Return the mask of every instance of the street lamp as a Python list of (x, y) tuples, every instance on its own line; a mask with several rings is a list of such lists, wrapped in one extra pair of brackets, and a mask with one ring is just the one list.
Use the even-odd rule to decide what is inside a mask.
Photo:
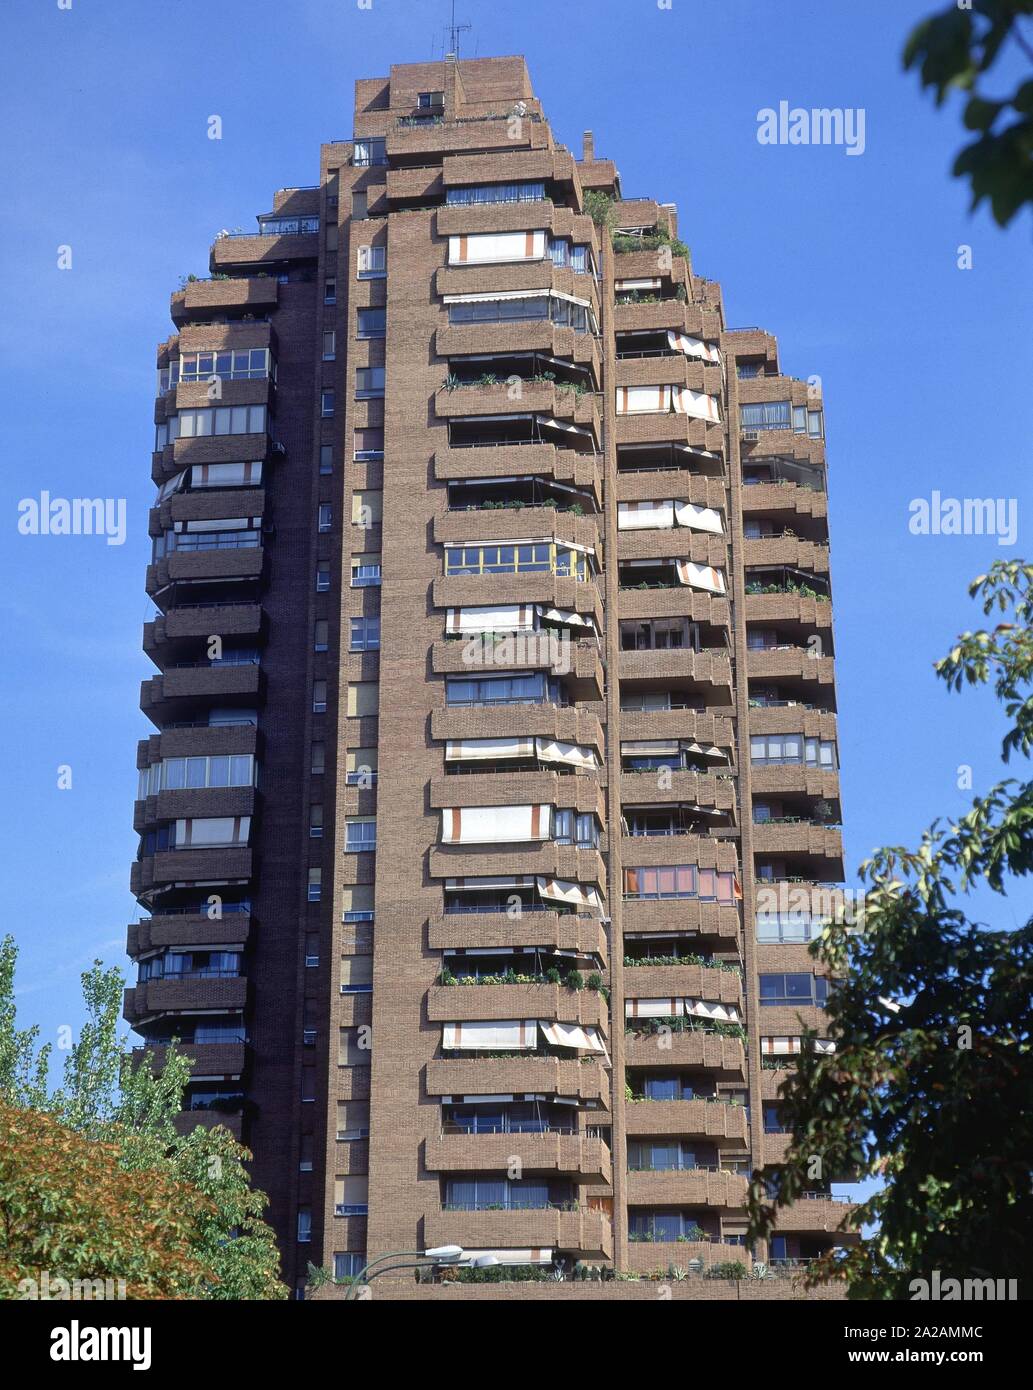
[[(434, 1267), (459, 1263), (464, 1257), (463, 1247), (456, 1245), (447, 1245), (422, 1251), (408, 1252), (390, 1252), (371, 1261), (360, 1271), (346, 1291), (343, 1301), (358, 1301), (353, 1292), (360, 1286), (367, 1285), (379, 1275), (401, 1269)], [(386, 1261), (398, 1261), (401, 1263), (385, 1264)], [(385, 1268), (377, 1269), (373, 1267), (382, 1264)], [(494, 1262), (496, 1257), (488, 1257)]]

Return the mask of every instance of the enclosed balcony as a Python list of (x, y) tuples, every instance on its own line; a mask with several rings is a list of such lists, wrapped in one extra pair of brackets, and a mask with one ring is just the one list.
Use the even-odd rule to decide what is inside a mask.
[(581, 1209), (571, 1210), (543, 1209), (486, 1210), (481, 1211), (449, 1209), (427, 1213), (423, 1220), (423, 1249), (449, 1243), (457, 1243), (468, 1249), (512, 1249), (536, 1251), (548, 1250), (586, 1260), (609, 1260), (613, 1258), (613, 1232), (609, 1219), (599, 1211)]
[[(626, 1102), (625, 1113), (627, 1132), (638, 1136), (659, 1135), (681, 1135), (733, 1140), (744, 1146), (748, 1143), (747, 1111), (743, 1105), (734, 1105), (722, 1100), (636, 1100)], [(632, 1078), (630, 1082), (634, 1091), (636, 1082)]]
[(129, 1023), (135, 1025), (167, 1013), (202, 1012), (223, 1012), (243, 1009), (247, 1001), (248, 983), (244, 977), (224, 978), (196, 975), (177, 978), (155, 979), (128, 989), (124, 992), (123, 1015)]
[(278, 304), (279, 285), (275, 277), (229, 278), (222, 276), (218, 278), (195, 280), (171, 296), (171, 316), (174, 323), (181, 325), (209, 316), (243, 317), (246, 313), (256, 316), (271, 313)]

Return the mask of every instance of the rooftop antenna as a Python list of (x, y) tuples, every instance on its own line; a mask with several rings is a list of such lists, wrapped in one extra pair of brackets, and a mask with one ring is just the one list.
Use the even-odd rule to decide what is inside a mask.
[(468, 22), (456, 22), (455, 0), (451, 0), (451, 21), (448, 27), (449, 37), (449, 53), (458, 63), (459, 55), (459, 37), (461, 33), (471, 31), (472, 25)]

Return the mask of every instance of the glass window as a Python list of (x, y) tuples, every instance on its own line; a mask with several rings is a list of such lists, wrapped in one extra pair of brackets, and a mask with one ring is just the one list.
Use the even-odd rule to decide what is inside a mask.
[(335, 394), (333, 390), (322, 390), (320, 399), (321, 403), (321, 416), (324, 418), (333, 417), (335, 410)]
[(360, 308), (357, 312), (357, 336), (361, 339), (385, 337), (386, 332), (386, 308), (379, 307), (375, 308)]
[(324, 592), (329, 590), (331, 586), (330, 561), (318, 561), (317, 566), (315, 588), (317, 592)]
[(327, 278), (324, 287), (324, 304), (329, 305), (336, 305), (336, 278)]
[(319, 463), (319, 473), (322, 475), (328, 475), (333, 473), (333, 444), (324, 444), (320, 446)]
[(356, 372), (356, 397), (360, 399), (380, 397), (384, 396), (385, 382), (385, 367), (377, 367), (359, 368)]
[(363, 852), (375, 850), (376, 846), (376, 823), (374, 818), (347, 818), (346, 823), (346, 836), (345, 853)]
[(378, 650), (380, 645), (380, 617), (351, 617), (350, 622), (350, 651)]
[(329, 532), (332, 528), (332, 505), (328, 503), (321, 503), (318, 507), (318, 528), (319, 532)]
[(323, 332), (322, 339), (323, 344), (322, 351), (322, 360), (327, 361), (335, 360), (336, 352), (336, 334), (334, 330), (328, 330)]
[(387, 165), (386, 142), (384, 138), (367, 138), (355, 139), (353, 150), (353, 165), (362, 167)]
[(357, 257), (357, 278), (382, 278), (386, 273), (386, 246), (359, 246)]

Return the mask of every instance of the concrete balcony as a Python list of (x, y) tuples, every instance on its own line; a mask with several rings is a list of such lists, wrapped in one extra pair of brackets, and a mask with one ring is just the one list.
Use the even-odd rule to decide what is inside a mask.
[[(803, 1198), (789, 1207), (779, 1210), (775, 1228), (778, 1234), (796, 1233), (806, 1235), (811, 1234), (840, 1233), (841, 1224), (854, 1209), (855, 1204), (823, 1195), (819, 1197)], [(859, 1234), (851, 1231), (847, 1243), (856, 1243)]]
[[(841, 865), (843, 857), (842, 835), (840, 829), (834, 829), (807, 822), (789, 823), (760, 822), (753, 825), (753, 849), (755, 853), (767, 855), (804, 854), (834, 861)], [(830, 874), (828, 878), (835, 879), (842, 875)]]
[(668, 589), (652, 589), (621, 588), (618, 601), (618, 615), (620, 619), (641, 619), (682, 616), (697, 622), (724, 628), (729, 627), (730, 611), (728, 599), (699, 591), (687, 586), (679, 585)]
[(830, 600), (816, 599), (791, 592), (770, 594), (745, 594), (747, 623), (762, 625), (776, 625), (781, 621), (792, 621), (817, 629), (832, 628), (832, 604)]
[(742, 510), (747, 517), (759, 512), (768, 513), (786, 512), (789, 516), (800, 516), (816, 518), (826, 518), (828, 509), (826, 494), (789, 482), (747, 484), (742, 491)]
[(675, 769), (670, 775), (670, 786), (657, 787), (657, 776), (655, 772), (621, 773), (621, 800), (624, 805), (654, 805), (685, 802), (708, 808), (712, 808), (734, 812), (736, 804), (735, 784), (729, 776), (719, 777), (715, 775)]
[(175, 644), (203, 641), (215, 632), (222, 637), (249, 637), (258, 639), (263, 633), (263, 611), (259, 603), (225, 604), (173, 608), (144, 626), (143, 649), (159, 664), (162, 657)]
[(531, 443), (461, 447), (451, 447), (446, 444), (436, 450), (434, 456), (434, 472), (437, 480), (466, 479), (534, 475), (548, 477), (577, 487), (591, 489), (598, 505), (602, 498), (601, 456), (547, 443)]
[[(504, 166), (506, 179), (521, 182), (560, 182), (580, 188), (576, 163), (572, 154), (565, 148), (550, 148), (547, 141), (532, 136), (530, 149), (520, 150), (520, 141), (516, 142), (517, 153), (506, 156)], [(444, 159), (444, 174), (446, 186), (453, 187), (477, 185), (499, 180), (498, 154), (473, 153), (448, 153)], [(551, 226), (552, 202), (542, 201), (529, 204), (503, 204), (484, 207), (483, 211), (507, 210), (513, 206), (537, 209), (539, 220), (534, 225), (538, 227)], [(594, 233), (594, 226), (587, 217), (578, 217), (576, 221), (588, 224), (592, 231), (586, 230), (579, 240), (588, 240)], [(514, 148), (510, 141), (503, 148)], [(556, 213), (564, 213), (567, 209), (556, 209)], [(485, 230), (494, 230), (494, 225), (488, 225)], [(456, 207), (448, 211), (466, 210)], [(550, 220), (541, 220), (543, 215)]]
[(211, 920), (206, 915), (166, 914), (155, 913), (151, 918), (129, 925), (127, 935), (127, 953), (133, 957), (148, 950), (169, 946), (206, 946), (242, 949), (249, 937), (251, 928), (250, 914), (236, 913), (227, 914), (218, 920)]
[(317, 232), (286, 234), (257, 234), (250, 236), (230, 236), (218, 238), (211, 247), (210, 264), (213, 273), (232, 268), (252, 266), (275, 265), (288, 261), (314, 261), (318, 259), (320, 238)]
[(657, 412), (619, 415), (616, 421), (616, 442), (618, 446), (653, 443), (674, 442), (722, 454), (724, 447), (724, 425), (682, 414)]
[(716, 1074), (716, 1079), (733, 1081), (746, 1078), (746, 1058), (744, 1045), (740, 1039), (711, 1033), (674, 1031), (662, 1038), (658, 1034), (642, 1033), (625, 1036), (624, 1061), (626, 1067), (673, 1068), (703, 1068)]
[[(202, 1077), (229, 1080), (239, 1078), (245, 1069), (247, 1049), (245, 1043), (223, 1043), (219, 1044), (179, 1044), (176, 1051), (194, 1062), (190, 1077), (195, 1080)], [(142, 1065), (148, 1052), (152, 1055), (152, 1070), (158, 1075), (164, 1068), (168, 1051), (166, 1047), (145, 1045), (141, 1047), (134, 1047), (132, 1057), (134, 1067)]]
[(632, 1241), (628, 1244), (627, 1267), (629, 1272), (642, 1274), (663, 1273), (671, 1266), (685, 1270), (693, 1260), (700, 1260), (707, 1266), (739, 1261), (749, 1267), (751, 1263), (750, 1255), (743, 1247), (714, 1240), (707, 1242), (674, 1241), (666, 1242)]
[(620, 718), (621, 741), (686, 739), (732, 751), (733, 762), (735, 755), (735, 736), (733, 720), (730, 715), (716, 710), (699, 713), (689, 710), (674, 709), (661, 711), (622, 711)]
[(689, 357), (679, 352), (658, 356), (617, 358), (615, 373), (615, 387), (651, 385), (668, 385), (686, 387), (694, 391), (720, 396), (723, 390), (723, 374), (720, 366)]
[(435, 1059), (426, 1064), (426, 1091), (429, 1096), (445, 1096), (515, 1094), (538, 1094), (567, 1096), (610, 1109), (610, 1075), (602, 1065), (516, 1054), (510, 1059), (469, 1057), (457, 1060)]
[(519, 396), (515, 396), (511, 387), (505, 384), (486, 386), (460, 386), (453, 389), (440, 387), (433, 400), (437, 419), (467, 419), (486, 416), (535, 413), (590, 429), (597, 445), (602, 441), (601, 397), (594, 393), (578, 395), (572, 390), (564, 390), (555, 383), (524, 381)]
[(726, 1171), (715, 1172), (702, 1169), (679, 1170), (629, 1171), (627, 1177), (627, 1201), (629, 1206), (669, 1207), (674, 1206), (704, 1206), (736, 1210), (745, 1209), (748, 1178)]
[(612, 1180), (612, 1163), (609, 1149), (601, 1139), (578, 1134), (522, 1133), (501, 1134), (446, 1134), (425, 1140), (424, 1165), (429, 1171), (461, 1173), (507, 1170), (517, 1157), (524, 1175), (541, 1174), (569, 1175), (579, 1182), (609, 1184)]
[[(738, 972), (702, 967), (696, 964), (655, 966), (626, 966), (624, 974), (624, 994), (626, 999), (689, 997), (732, 1005), (742, 1013), (743, 1005), (743, 981)], [(657, 954), (663, 951), (663, 943), (657, 943)]]
[(498, 119), (487, 118), (460, 122), (451, 121), (425, 125), (397, 126), (388, 129), (386, 136), (386, 152), (391, 165), (412, 162), (427, 156), (454, 156), (463, 150), (477, 155), (485, 151), (512, 151), (505, 159), (506, 177), (522, 180), (536, 176), (516, 171), (539, 166), (534, 162), (543, 156), (551, 158), (549, 129), (545, 122), (524, 119), (519, 139), (510, 138), (510, 121), (501, 115)]
[(521, 805), (549, 805), (573, 808), (578, 811), (594, 813), (605, 827), (607, 803), (597, 774), (591, 773), (563, 775), (549, 771), (500, 773), (474, 773), (436, 777), (431, 780), (429, 805), (433, 808)]
[[(837, 739), (837, 718), (834, 713), (805, 709), (802, 705), (782, 707), (752, 707), (749, 711), (750, 732), (756, 734), (798, 733), (808, 737), (830, 740)], [(805, 768), (806, 764), (787, 764), (781, 766)]]
[(771, 537), (756, 539), (745, 539), (743, 546), (744, 563), (747, 567), (787, 565), (818, 574), (829, 574), (829, 545), (791, 537)]
[(253, 786), (167, 790), (134, 803), (134, 828), (139, 834), (155, 823), (173, 821), (180, 818), (237, 817), (254, 816), (256, 804), (256, 793)]
[(443, 575), (434, 580), (432, 591), (432, 603), (440, 608), (516, 604), (539, 604), (594, 617), (598, 631), (602, 631), (602, 576), (583, 581), (555, 574), (527, 572), (510, 574)]
[(723, 342), (725, 349), (737, 357), (763, 358), (765, 368), (778, 373), (778, 345), (775, 336), (760, 328), (728, 329), (723, 336)]
[[(602, 377), (599, 341), (592, 334), (579, 332), (544, 319), (498, 323), (473, 323), (445, 325), (435, 331), (435, 353), (442, 358), (535, 352), (591, 368), (594, 382), (599, 383)], [(473, 208), (449, 210), (471, 212)], [(438, 213), (439, 230), (442, 214)]]
[(696, 1099), (679, 1101), (651, 1101), (647, 1100), (626, 1102), (625, 1111), (626, 1129), (629, 1136), (676, 1135), (686, 1137), (708, 1137), (739, 1141), (745, 1145), (749, 1139), (746, 1109), (740, 1105), (734, 1106), (723, 1102)]
[(221, 1012), (244, 1009), (247, 1000), (248, 982), (244, 977), (220, 978), (197, 977), (172, 980), (152, 980), (124, 990), (123, 1016), (131, 1025), (164, 1013), (201, 1012)]
[[(721, 334), (720, 314), (704, 305), (687, 303), (673, 297), (654, 303), (616, 305), (613, 315), (613, 326), (616, 333), (669, 329), (708, 341), (719, 341)], [(622, 274), (620, 278), (632, 278)], [(651, 275), (657, 274), (654, 268)]]
[(186, 707), (207, 701), (230, 704), (259, 702), (263, 687), (261, 670), (257, 665), (235, 666), (226, 665), (174, 668), (142, 682), (140, 707), (155, 723), (162, 724), (184, 717)]
[(753, 795), (785, 795), (800, 794), (827, 800), (839, 799), (840, 793), (840, 781), (838, 772), (823, 771), (802, 765), (759, 765), (752, 768), (751, 782)]
[(428, 1213), (423, 1220), (423, 1249), (456, 1242), (468, 1249), (550, 1249), (584, 1259), (609, 1260), (613, 1258), (613, 1233), (610, 1221), (600, 1212), (584, 1210), (570, 1211), (545, 1210), (471, 1211), (442, 1210)]
[(806, 648), (792, 647), (766, 650), (751, 649), (747, 650), (747, 671), (749, 676), (774, 680), (782, 678), (794, 678), (830, 686), (834, 684), (835, 674), (833, 657), (812, 657)]
[(616, 479), (616, 496), (618, 501), (636, 501), (645, 500), (658, 501), (675, 500), (691, 503), (696, 506), (723, 509), (727, 507), (727, 492), (725, 478), (692, 473), (685, 469), (662, 469), (655, 471), (635, 471), (619, 472)]
[(676, 649), (637, 651), (621, 651), (619, 661), (619, 673), (621, 681), (667, 679), (687, 680), (699, 685), (710, 686), (721, 692), (726, 702), (731, 705), (732, 679), (730, 661), (726, 652), (719, 650), (707, 650), (695, 652), (687, 648)]
[(177, 581), (257, 580), (262, 574), (265, 552), (261, 546), (247, 548), (216, 549), (196, 552), (175, 552), (147, 567), (145, 585), (149, 594), (153, 594)]
[(622, 909), (623, 930), (626, 936), (641, 933), (674, 932), (717, 938), (722, 946), (727, 942), (729, 948), (738, 942), (741, 928), (739, 907), (695, 900), (667, 900), (657, 901), (628, 899), (623, 902)]
[(549, 257), (506, 263), (486, 264), (446, 265), (435, 271), (434, 288), (436, 295), (510, 293), (520, 291), (558, 292), (591, 304), (598, 320), (599, 304), (597, 281), (590, 275), (576, 272), (570, 267), (555, 265)]
[(253, 875), (253, 850), (246, 848), (226, 848), (222, 849), (192, 849), (160, 853), (145, 857), (132, 865), (130, 872), (130, 891), (137, 897), (151, 893), (158, 887), (176, 882), (201, 883), (223, 880), (248, 881)]
[(572, 1023), (596, 1027), (608, 1032), (609, 1012), (605, 999), (594, 989), (570, 990), (563, 985), (533, 984), (432, 986), (427, 995), (427, 1018), (430, 1023), (533, 1019)]
[(441, 168), (419, 166), (414, 168), (388, 169), (386, 177), (386, 199), (394, 209), (409, 204), (426, 204), (440, 202), (444, 197), (445, 191)]
[(437, 741), (460, 741), (485, 738), (526, 737), (536, 736), (563, 742), (586, 744), (596, 750), (602, 758), (604, 747), (602, 729), (598, 716), (581, 707), (558, 707), (548, 704), (516, 704), (483, 707), (457, 706), (435, 709), (431, 716), (431, 737)]
[(221, 1127), (226, 1128), (238, 1142), (242, 1140), (243, 1128), (243, 1120), (240, 1112), (223, 1112), (215, 1110), (193, 1110), (180, 1113), (173, 1118), (173, 1124), (177, 1134), (186, 1135), (198, 1127), (210, 1128)]
[(487, 875), (539, 875), (587, 885), (604, 885), (606, 880), (605, 868), (599, 850), (581, 849), (548, 841), (507, 845), (460, 845), (431, 848), (429, 855), (428, 871), (432, 878), (472, 877)]
[(621, 531), (618, 536), (617, 555), (619, 561), (648, 560), (655, 562), (671, 559), (688, 559), (696, 563), (726, 569), (728, 562), (728, 544), (726, 538), (700, 533), (680, 526), (636, 531)]
[[(527, 640), (495, 643), (490, 649), (492, 671), (504, 672), (508, 670), (543, 670), (562, 677), (571, 699), (577, 702), (602, 701), (605, 679), (598, 642), (591, 639), (563, 645), (549, 641), (549, 634), (543, 631)], [(433, 644), (431, 651), (432, 670), (437, 674), (471, 675), (475, 672), (484, 673), (483, 665), (470, 662), (467, 639), (439, 641)]]
[(598, 917), (546, 910), (526, 910), (513, 919), (506, 913), (456, 913), (430, 917), (428, 924), (428, 947), (433, 950), (535, 946), (547, 949), (574, 951), (598, 957), (605, 970), (608, 956), (608, 946), (604, 924)]
[[(687, 864), (741, 875), (737, 839), (717, 839), (702, 835), (683, 834), (670, 836), (622, 836), (622, 862), (627, 867), (642, 867)], [(667, 900), (680, 906), (684, 905), (677, 900)]]
[(279, 284), (274, 276), (257, 278), (240, 278), (217, 280), (203, 280), (191, 283), (171, 296), (170, 312), (174, 324), (184, 325), (192, 319), (213, 314), (223, 314), (241, 316), (245, 313), (264, 314), (272, 312), (277, 307)]
[(137, 767), (141, 769), (163, 758), (190, 756), (213, 756), (256, 753), (258, 746), (258, 730), (254, 724), (246, 725), (225, 725), (182, 728), (173, 728), (139, 741), (137, 747)]
[(434, 541), (440, 544), (483, 540), (505, 542), (530, 536), (554, 538), (558, 541), (569, 541), (598, 549), (600, 542), (600, 518), (559, 511), (555, 508), (526, 506), (521, 508), (456, 510), (436, 517), (434, 521)]

